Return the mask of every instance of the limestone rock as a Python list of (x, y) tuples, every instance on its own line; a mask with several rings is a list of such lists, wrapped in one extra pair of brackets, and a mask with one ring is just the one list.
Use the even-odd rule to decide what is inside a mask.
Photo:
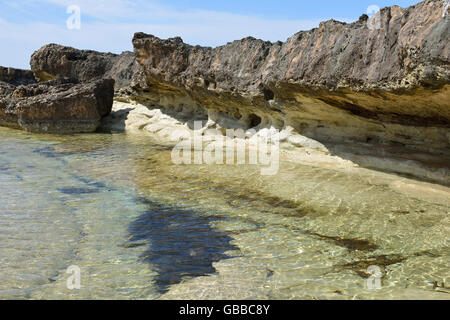
[(76, 79), (82, 82), (101, 79), (105, 75), (106, 71), (112, 68), (113, 62), (117, 56), (110, 53), (101, 53), (89, 50), (79, 50), (69, 47), (62, 46), (55, 44), (50, 44), (45, 46), (33, 53), (30, 63), (32, 70), (39, 81), (45, 81), (52, 80), (56, 78), (67, 78)]
[(256, 125), (260, 128), (270, 126), (281, 129), (291, 127), (304, 136), (326, 143), (345, 143), (349, 142), (399, 144), (426, 151), (450, 153), (450, 99), (450, 17), (442, 17), (443, 1), (428, 0), (406, 9), (395, 6), (383, 9), (370, 19), (364, 15), (356, 22), (349, 24), (332, 20), (321, 23), (318, 28), (297, 33), (285, 42), (270, 43), (250, 37), (215, 48), (187, 45), (179, 37), (165, 40), (143, 33), (136, 33), (133, 39), (134, 53), (145, 74), (147, 84), (141, 90), (141, 102), (161, 105), (174, 110), (202, 108), (209, 114), (213, 112), (224, 119), (234, 118), (248, 127)]
[(0, 81), (0, 97), (5, 96), (11, 93), (15, 90), (16, 86), (10, 84), (2, 81)]
[(9, 83), (7, 84), (16, 85), (24, 85), (31, 84), (36, 82), (32, 71), (12, 68), (8, 68), (0, 66), (0, 82)]
[[(390, 155), (399, 159), (428, 159), (430, 167), (447, 169), (450, 157), (450, 15), (443, 16), (443, 1), (426, 0), (408, 8), (395, 6), (383, 9), (372, 17), (363, 14), (358, 21), (349, 24), (332, 20), (321, 23), (319, 27), (312, 30), (299, 32), (283, 42), (267, 42), (250, 37), (215, 48), (187, 45), (178, 37), (165, 40), (143, 33), (136, 33), (133, 39), (134, 53), (126, 52), (120, 55), (70, 48), (52, 44), (45, 46), (33, 54), (31, 61), (32, 70), (39, 80), (74, 78), (83, 83), (112, 77), (116, 82), (115, 99), (134, 100), (150, 109), (158, 108), (182, 124), (189, 124), (196, 120), (204, 121), (210, 128), (217, 127), (222, 133), (227, 128), (255, 129), (259, 131), (276, 129), (290, 133), (285, 142), (296, 148), (327, 150), (331, 155), (348, 159), (364, 166), (400, 171), (397, 166), (377, 163)], [(0, 94), (11, 92), (11, 85), (0, 83)], [(377, 159), (368, 164), (369, 156)], [(141, 117), (138, 128), (143, 125)]]
[(301, 31), (284, 42), (270, 43), (250, 37), (230, 43), (224, 46), (213, 48), (186, 45), (179, 37), (166, 40), (142, 33), (136, 33), (133, 40), (134, 49), (138, 61), (144, 68), (147, 77), (186, 87), (205, 87), (225, 90), (230, 92), (253, 93), (271, 98), (271, 93), (265, 91), (278, 88), (283, 84), (295, 84), (300, 88), (309, 88), (335, 90), (346, 88), (354, 91), (382, 89), (390, 91), (408, 89), (418, 86), (428, 86), (439, 87), (449, 82), (450, 44), (449, 40), (450, 26), (448, 18), (442, 18), (442, 1), (432, 1), (428, 0), (406, 9), (395, 6), (381, 9), (379, 28), (368, 25), (367, 16), (354, 23), (349, 24), (331, 20), (321, 23), (319, 27), (310, 31)]
[(101, 79), (87, 83), (75, 83), (71, 80), (56, 80), (25, 86), (18, 86), (15, 90), (0, 97), (0, 124), (33, 132), (68, 134), (73, 133), (92, 132), (96, 130), (102, 117), (110, 113), (113, 101), (114, 89), (114, 79)]
[(120, 55), (109, 53), (105, 53), (89, 50), (80, 50), (55, 44), (50, 44), (41, 48), (32, 55), (30, 64), (33, 72), (39, 81), (44, 81), (64, 78), (75, 79), (81, 82), (89, 82), (93, 80), (106, 79), (110, 78), (115, 80), (116, 90), (116, 94), (121, 94), (121, 91), (130, 92), (133, 83), (133, 77), (139, 75), (140, 69), (132, 52), (125, 52)]

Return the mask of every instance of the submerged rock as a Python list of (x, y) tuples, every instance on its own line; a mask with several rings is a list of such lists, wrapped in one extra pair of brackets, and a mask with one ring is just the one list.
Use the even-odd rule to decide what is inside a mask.
[(109, 114), (112, 107), (114, 91), (114, 79), (102, 79), (86, 83), (76, 83), (72, 80), (57, 80), (25, 86), (19, 86), (0, 96), (0, 125), (23, 129), (30, 132), (49, 133), (57, 133), (61, 134), (93, 132), (98, 128), (101, 118)]

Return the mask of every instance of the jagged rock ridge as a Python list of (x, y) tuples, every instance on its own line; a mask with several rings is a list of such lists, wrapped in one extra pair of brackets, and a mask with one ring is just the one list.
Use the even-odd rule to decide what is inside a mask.
[(141, 69), (132, 52), (124, 52), (120, 55), (109, 53), (105, 53), (89, 50), (80, 50), (55, 44), (50, 44), (41, 48), (32, 55), (30, 63), (32, 69), (36, 77), (40, 81), (46, 81), (56, 79), (75, 79), (81, 82), (87, 82), (102, 79), (115, 79), (115, 96), (132, 94), (133, 80), (140, 74)]
[(24, 70), (12, 68), (8, 68), (0, 66), (0, 82), (9, 83), (7, 84), (16, 85), (25, 85), (29, 84), (36, 83), (36, 80), (32, 71), (28, 70)]
[(356, 23), (348, 24), (331, 20), (320, 24), (319, 28), (297, 33), (285, 42), (271, 43), (249, 37), (217, 48), (185, 45), (179, 37), (166, 40), (142, 33), (135, 34), (133, 42), (136, 59), (144, 70), (148, 82), (141, 99), (169, 107), (183, 106), (203, 109), (215, 119), (222, 117), (233, 118), (242, 125), (249, 127), (254, 124), (255, 116), (260, 118), (260, 126), (272, 126), (278, 128), (293, 127), (297, 132), (323, 142), (339, 142), (351, 139), (362, 142), (374, 141), (407, 145), (423, 150), (449, 150), (450, 100), (450, 40), (450, 18), (442, 16), (443, 2), (429, 0), (405, 9), (396, 6), (382, 9), (373, 19), (379, 19), (379, 28), (373, 28), (373, 21), (369, 24), (365, 14)]
[[(362, 15), (358, 21), (348, 24), (332, 20), (321, 23), (317, 29), (299, 32), (284, 42), (271, 43), (250, 37), (215, 48), (187, 45), (178, 37), (165, 40), (143, 33), (136, 33), (133, 39), (134, 53), (126, 52), (120, 55), (70, 48), (53, 44), (45, 46), (32, 55), (31, 66), (36, 78), (42, 81), (53, 79), (73, 79), (83, 82), (112, 78), (116, 81), (115, 96), (123, 101), (137, 101), (150, 108), (164, 108), (164, 112), (183, 122), (206, 119), (208, 127), (255, 129), (260, 130), (277, 129), (288, 133), (283, 141), (300, 148), (308, 144), (323, 147), (331, 153), (367, 166), (392, 170), (392, 163), (380, 163), (382, 158), (394, 156), (401, 160), (416, 161), (427, 159), (433, 170), (431, 175), (424, 171), (420, 176), (444, 182), (450, 178), (448, 164), (450, 160), (450, 35), (450, 15), (443, 15), (443, 1), (427, 0), (408, 8), (392, 7), (383, 9), (372, 18)], [(413, 164), (402, 172), (416, 174), (417, 170)], [(9, 90), (7, 85), (0, 86), (0, 90)]]

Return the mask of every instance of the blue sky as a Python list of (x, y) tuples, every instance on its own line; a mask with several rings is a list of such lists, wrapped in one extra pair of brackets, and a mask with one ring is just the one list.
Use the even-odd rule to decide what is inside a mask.
[[(259, 38), (272, 41), (285, 40), (297, 31), (310, 29), (317, 26), (320, 22), (331, 18), (348, 22), (354, 21), (371, 6), (381, 7), (396, 5), (406, 7), (419, 2), (404, 0), (317, 0), (313, 1), (291, 0), (246, 0), (207, 1), (169, 0), (165, 1), (121, 0), (0, 0), (0, 40), (4, 45), (0, 53), (0, 65), (22, 68), (29, 68), (29, 58), (33, 52), (48, 43), (57, 43), (83, 49), (89, 49), (119, 53), (125, 50), (132, 50), (131, 39), (134, 32), (141, 31), (153, 34), (162, 38), (181, 36), (186, 43), (213, 46), (221, 45), (250, 35)], [(77, 5), (81, 10), (81, 30), (69, 30), (66, 26), (66, 21), (70, 15), (65, 11), (69, 5)]]

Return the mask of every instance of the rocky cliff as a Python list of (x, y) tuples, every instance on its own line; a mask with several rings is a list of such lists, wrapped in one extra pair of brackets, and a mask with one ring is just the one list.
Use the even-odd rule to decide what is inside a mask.
[(29, 84), (36, 83), (36, 80), (34, 76), (32, 71), (19, 69), (2, 67), (0, 65), (0, 82), (9, 83), (7, 84), (16, 85), (25, 85)]
[(138, 75), (142, 77), (141, 68), (132, 52), (124, 52), (120, 55), (109, 53), (105, 53), (89, 50), (80, 50), (55, 44), (50, 44), (41, 48), (32, 55), (30, 63), (32, 70), (39, 81), (45, 81), (57, 79), (75, 79), (81, 82), (87, 82), (102, 79), (111, 79), (115, 80), (115, 93), (116, 97), (122, 95), (132, 95), (135, 78), (137, 83), (139, 80)]
[(94, 132), (100, 124), (101, 118), (109, 114), (112, 108), (114, 92), (114, 79), (103, 79), (95, 80), (85, 83), (79, 83), (72, 79), (61, 79), (38, 83), (26, 83), (31, 81), (32, 72), (9, 68), (9, 83), (0, 81), (0, 125), (21, 129), (32, 132), (66, 134), (71, 133)]
[(378, 141), (402, 143), (425, 149), (434, 148), (449, 148), (450, 102), (449, 80), (450, 76), (450, 17), (442, 17), (443, 1), (426, 1), (406, 9), (398, 7), (385, 8), (370, 21), (364, 14), (356, 23), (348, 24), (331, 20), (320, 24), (319, 28), (295, 34), (285, 42), (270, 43), (252, 38), (247, 38), (213, 49), (184, 44), (180, 38), (164, 40), (142, 33), (135, 34), (133, 43), (137, 60), (144, 70), (148, 85), (144, 94), (152, 101), (158, 96), (163, 96), (165, 102), (170, 95), (174, 99), (169, 105), (183, 97), (185, 102), (215, 113), (222, 113), (249, 127), (258, 124), (262, 126), (271, 125), (280, 129), (290, 126), (300, 133), (325, 141), (341, 141), (347, 137), (362, 141)]
[(126, 128), (135, 115), (141, 114), (138, 129), (158, 132), (162, 125), (157, 118), (145, 111), (157, 109), (184, 125), (196, 120), (203, 120), (207, 127), (221, 129), (234, 128), (282, 131), (282, 142), (287, 148), (310, 149), (349, 160), (364, 166), (410, 174), (446, 183), (450, 180), (450, 49), (450, 17), (444, 10), (444, 1), (427, 0), (408, 8), (395, 6), (383, 9), (372, 17), (362, 15), (358, 21), (348, 24), (332, 20), (321, 23), (317, 29), (299, 32), (283, 42), (272, 43), (250, 37), (215, 48), (187, 45), (178, 37), (165, 40), (143, 33), (136, 33), (133, 39), (134, 53), (126, 52), (120, 55), (70, 48), (53, 44), (45, 46), (33, 54), (31, 61), (32, 70), (38, 80), (65, 79), (87, 82), (111, 78), (115, 80), (115, 98), (121, 101), (138, 102), (142, 105), (134, 110), (130, 106), (113, 115), (108, 123), (122, 121), (118, 127)]

